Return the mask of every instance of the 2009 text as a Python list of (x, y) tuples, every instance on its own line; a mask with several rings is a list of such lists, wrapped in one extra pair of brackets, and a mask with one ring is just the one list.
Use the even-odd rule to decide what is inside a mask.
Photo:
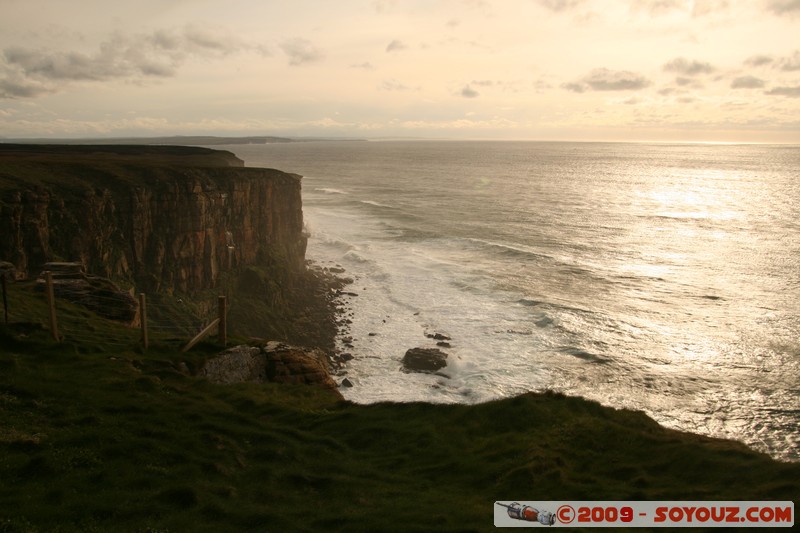
[[(769, 527), (792, 527), (794, 523), (794, 503), (790, 501), (546, 501), (524, 502), (505, 504), (498, 501), (495, 517), (495, 526), (518, 527), (522, 521), (537, 521), (541, 524), (558, 527)], [(513, 520), (505, 520), (504, 514)]]

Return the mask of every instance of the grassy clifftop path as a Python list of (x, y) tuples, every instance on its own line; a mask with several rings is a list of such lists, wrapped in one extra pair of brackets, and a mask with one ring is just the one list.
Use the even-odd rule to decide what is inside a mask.
[(73, 531), (485, 531), (493, 529), (493, 501), (505, 498), (524, 500), (797, 500), (800, 493), (800, 464), (778, 462), (736, 443), (667, 430), (641, 413), (605, 408), (596, 403), (555, 394), (533, 394), (477, 405), (381, 404), (357, 406), (341, 400), (335, 392), (316, 387), (269, 384), (213, 385), (190, 372), (219, 349), (207, 343), (187, 355), (173, 349), (111, 350), (49, 340), (43, 331), (0, 326), (0, 469), (0, 532)]

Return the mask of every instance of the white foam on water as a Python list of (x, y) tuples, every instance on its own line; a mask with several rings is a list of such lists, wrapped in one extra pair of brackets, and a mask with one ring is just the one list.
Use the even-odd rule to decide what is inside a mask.
[[(383, 237), (381, 224), (364, 216), (356, 223), (347, 213), (309, 208), (306, 214), (312, 228), (336, 228), (336, 239), (322, 231), (312, 232), (308, 254), (323, 266), (327, 263), (341, 265), (355, 281), (346, 291), (359, 295), (347, 297), (348, 317), (352, 322), (345, 336), (353, 339), (353, 348), (341, 347), (356, 357), (348, 365), (348, 377), (356, 386), (341, 389), (347, 399), (364, 403), (387, 400), (446, 402), (476, 402), (548, 387), (549, 373), (536, 356), (539, 336), (529, 330), (527, 310), (496, 297), (491, 291), (492, 279), (475, 274), (470, 267), (459, 262), (434, 242), (416, 242), (412, 245)], [(437, 341), (428, 337), (436, 332), (451, 337), (448, 347), (438, 347), (448, 354), (448, 365), (437, 375), (402, 372), (402, 358), (406, 350), (417, 347), (437, 347)]]
[[(308, 258), (341, 265), (354, 280), (349, 301), (354, 360), (348, 364), (348, 376), (357, 386), (342, 392), (358, 402), (416, 400), (470, 402), (547, 388), (595, 399), (607, 405), (645, 410), (664, 425), (741, 440), (782, 458), (800, 459), (798, 432), (800, 358), (797, 350), (800, 239), (797, 234), (797, 151), (758, 146), (724, 147), (551, 143), (323, 143), (234, 148), (252, 154), (247, 163), (305, 174), (303, 199), (310, 236)], [(425, 334), (438, 332), (452, 336), (449, 363), (442, 376), (401, 373), (400, 361), (407, 348), (436, 346)], [(695, 201), (686, 205), (687, 190)]]

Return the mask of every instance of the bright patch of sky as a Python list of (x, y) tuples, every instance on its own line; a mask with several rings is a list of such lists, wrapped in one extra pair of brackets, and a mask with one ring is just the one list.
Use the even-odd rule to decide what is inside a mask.
[(800, 143), (800, 0), (403, 0), (265, 2), (258, 0), (146, 0), (130, 3), (89, 0), (0, 0), (0, 136), (13, 137), (168, 135), (178, 134), (468, 138), (483, 139), (724, 141)]

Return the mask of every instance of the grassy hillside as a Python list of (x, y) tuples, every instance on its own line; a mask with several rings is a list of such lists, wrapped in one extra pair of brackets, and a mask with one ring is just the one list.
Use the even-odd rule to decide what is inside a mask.
[[(73, 342), (54, 343), (41, 328), (13, 325), (0, 327), (0, 532), (75, 531), (493, 531), (493, 501), (505, 499), (532, 500), (660, 500), (797, 500), (800, 495), (800, 464), (776, 462), (739, 444), (664, 429), (643, 414), (606, 408), (596, 403), (555, 394), (534, 394), (478, 405), (380, 404), (361, 406), (341, 401), (333, 392), (306, 386), (240, 384), (220, 387), (191, 376), (191, 370), (219, 349), (209, 342), (184, 355), (165, 345), (147, 351)], [(112, 338), (131, 334), (129, 329), (92, 317), (91, 328)], [(66, 319), (90, 320), (79, 308), (66, 307)]]

